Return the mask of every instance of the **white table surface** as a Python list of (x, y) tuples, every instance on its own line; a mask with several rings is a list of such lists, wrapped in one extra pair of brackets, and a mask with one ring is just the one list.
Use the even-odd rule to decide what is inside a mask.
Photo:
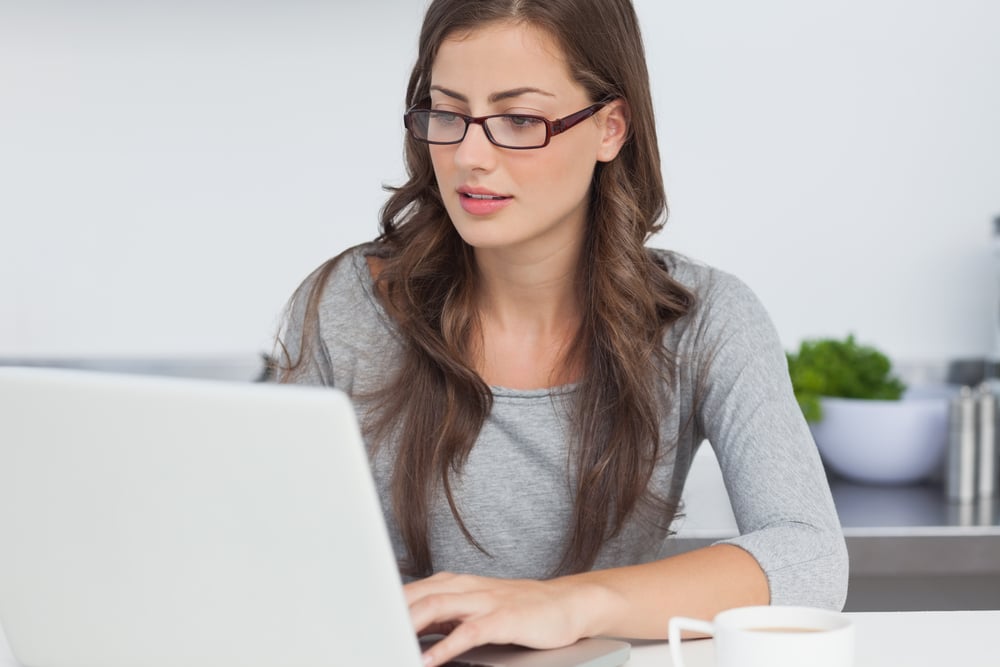
[[(856, 624), (856, 667), (997, 667), (1000, 663), (1000, 644), (996, 641), (1000, 631), (1000, 611), (948, 611), (944, 612), (872, 612), (847, 614)], [(643, 645), (634, 643), (628, 667), (668, 667), (673, 665), (668, 644), (658, 642)], [(684, 643), (685, 664), (695, 667), (708, 667), (713, 664), (714, 654), (711, 640), (695, 640)]]
[[(1000, 631), (1000, 610), (993, 611), (893, 612), (848, 613), (856, 624), (856, 667), (995, 667), (1000, 664), (1000, 644), (996, 641)], [(635, 642), (627, 667), (669, 667), (673, 664), (668, 644), (664, 642)], [(712, 640), (695, 640), (684, 643), (686, 663), (692, 667), (708, 667), (714, 663)], [(4, 636), (0, 632), (0, 667), (20, 667), (11, 655)]]

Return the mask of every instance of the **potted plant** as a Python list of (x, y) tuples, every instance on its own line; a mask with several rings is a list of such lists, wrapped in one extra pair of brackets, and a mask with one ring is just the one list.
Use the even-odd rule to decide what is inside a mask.
[(947, 398), (904, 398), (906, 385), (893, 374), (890, 359), (874, 347), (858, 344), (853, 334), (842, 340), (828, 338), (803, 341), (797, 353), (788, 353), (789, 372), (796, 398), (809, 424), (821, 456), (827, 467), (845, 477), (861, 482), (899, 484), (917, 482), (930, 476), (941, 467), (947, 443)]

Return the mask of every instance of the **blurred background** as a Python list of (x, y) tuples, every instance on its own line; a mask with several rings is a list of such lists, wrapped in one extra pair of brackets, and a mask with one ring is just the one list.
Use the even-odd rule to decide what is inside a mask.
[[(402, 183), (403, 96), (425, 4), (424, 0), (255, 0), (0, 0), (0, 363), (72, 365), (163, 374), (249, 379), (258, 376), (285, 301), (303, 277), (324, 260), (376, 235), (384, 184)], [(644, 31), (671, 215), (665, 231), (650, 244), (678, 250), (737, 275), (758, 292), (789, 352), (806, 338), (844, 338), (848, 333), (888, 354), (908, 382), (940, 382), (956, 359), (982, 371), (982, 359), (999, 358), (1000, 247), (992, 228), (1000, 209), (1000, 3), (989, 0), (757, 0), (634, 0)], [(994, 495), (976, 504), (945, 503), (941, 483), (900, 487), (865, 486), (833, 478), (832, 488), (851, 551), (852, 577), (848, 609), (996, 608), (1000, 595), (1000, 503)], [(681, 551), (735, 534), (735, 524), (711, 450), (704, 447), (686, 486), (687, 518), (673, 543)]]
[[(375, 235), (383, 185), (402, 182), (403, 95), (425, 3), (419, 0), (234, 2), (0, 0), (0, 358), (254, 359), (269, 349), (280, 309), (299, 281), (322, 260)], [(848, 0), (808, 3), (786, 0), (685, 2), (636, 0), (647, 46), (671, 216), (665, 231), (651, 244), (676, 249), (742, 277), (765, 302), (788, 350), (807, 337), (856, 335), (903, 364), (934, 364), (995, 353), (998, 273), (991, 222), (1000, 212), (1000, 3), (984, 0)]]

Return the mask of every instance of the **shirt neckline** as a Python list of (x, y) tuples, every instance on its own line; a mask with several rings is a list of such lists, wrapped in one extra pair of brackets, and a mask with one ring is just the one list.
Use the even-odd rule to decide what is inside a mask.
[[(562, 385), (532, 389), (518, 389), (495, 385), (490, 385), (490, 391), (495, 398), (533, 399), (551, 397), (573, 393), (579, 388), (579, 383), (571, 383)], [(375, 293), (374, 280), (369, 270), (366, 258), (373, 247), (371, 243), (362, 245), (361, 252), (357, 253), (353, 259), (356, 270), (363, 276), (362, 285), (368, 299), (383, 320), (389, 325), (390, 330), (395, 329), (391, 325), (392, 319), (387, 312)]]

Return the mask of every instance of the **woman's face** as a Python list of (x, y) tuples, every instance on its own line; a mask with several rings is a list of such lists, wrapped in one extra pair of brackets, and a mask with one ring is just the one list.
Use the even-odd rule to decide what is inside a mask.
[[(472, 124), (460, 145), (429, 145), (434, 171), (447, 212), (463, 240), (478, 250), (515, 250), (531, 257), (543, 257), (564, 247), (575, 247), (583, 237), (590, 185), (597, 161), (614, 159), (625, 133), (623, 103), (618, 101), (551, 140), (547, 147), (518, 151), (494, 146), (486, 137), (481, 125)], [(476, 116), (511, 113), (537, 115), (553, 120), (584, 109), (592, 103), (582, 86), (572, 79), (564, 57), (553, 39), (545, 32), (524, 24), (500, 23), (443, 41), (433, 64), (431, 76), (431, 108)]]

